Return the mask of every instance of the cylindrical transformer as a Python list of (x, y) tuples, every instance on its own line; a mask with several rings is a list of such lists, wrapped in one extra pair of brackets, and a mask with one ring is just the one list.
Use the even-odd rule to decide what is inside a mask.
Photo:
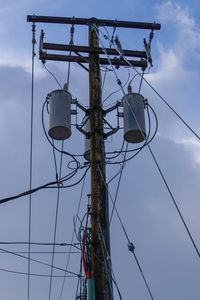
[[(84, 158), (88, 161), (90, 161), (90, 138), (88, 136), (84, 135)], [(85, 116), (83, 119), (82, 124), (83, 127), (82, 128), (85, 132), (89, 134), (90, 132), (90, 121), (89, 116)]]
[(124, 113), (124, 139), (129, 143), (139, 143), (145, 140), (146, 136), (145, 121), (145, 116), (144, 111), (145, 107), (144, 100), (143, 96), (137, 93), (130, 93), (126, 95), (122, 98)]
[(48, 133), (50, 137), (56, 140), (64, 140), (70, 137), (71, 135), (71, 103), (72, 99), (71, 95), (68, 91), (64, 90), (53, 90), (49, 95), (49, 129)]

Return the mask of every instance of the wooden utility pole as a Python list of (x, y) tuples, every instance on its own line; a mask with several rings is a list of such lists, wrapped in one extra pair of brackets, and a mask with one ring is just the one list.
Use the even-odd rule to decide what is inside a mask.
[[(95, 287), (95, 300), (109, 300), (110, 289), (109, 280), (109, 268), (107, 260), (109, 249), (109, 240), (108, 233), (109, 221), (106, 213), (108, 208), (106, 193), (105, 158), (104, 141), (103, 116), (103, 111), (101, 97), (101, 83), (100, 70), (99, 55), (96, 53), (89, 53), (89, 75), (90, 97), (90, 114), (91, 136), (90, 135), (91, 151), (90, 157), (91, 165), (91, 227), (92, 271)], [(96, 32), (99, 29), (94, 30), (93, 27), (89, 26), (89, 47), (94, 48), (99, 47), (99, 39)]]
[[(123, 55), (130, 57), (140, 58), (140, 60), (124, 60), (121, 54), (115, 48), (109, 48), (103, 49), (99, 47), (98, 27), (105, 26), (140, 29), (159, 30), (161, 26), (156, 23), (133, 22), (112, 20), (98, 19), (93, 18), (89, 19), (83, 18), (77, 18), (29, 15), (26, 20), (30, 22), (85, 25), (89, 27), (89, 45), (87, 46), (46, 43), (43, 40), (44, 36), (43, 31), (41, 35), (39, 54), (42, 61), (50, 60), (63, 61), (69, 61), (79, 63), (85, 70), (89, 71), (89, 77), (90, 103), (89, 110), (90, 126), (91, 130), (90, 135), (90, 147), (91, 183), (91, 239), (92, 261), (92, 270), (91, 275), (94, 280), (95, 290), (94, 296), (92, 300), (113, 300), (111, 272), (110, 263), (108, 259), (110, 255), (109, 221), (108, 214), (108, 201), (106, 183), (105, 156), (104, 141), (105, 136), (104, 131), (104, 113), (102, 105), (100, 65), (103, 64), (121, 66), (129, 66), (138, 67), (145, 69), (148, 63), (148, 55), (147, 51), (136, 51), (123, 49)], [(48, 53), (47, 50), (62, 51), (69, 51), (70, 55), (65, 55), (58, 53)], [(105, 55), (105, 52), (112, 57), (108, 59)], [(83, 65), (88, 63), (89, 69)], [(88, 53), (83, 56), (79, 53)]]

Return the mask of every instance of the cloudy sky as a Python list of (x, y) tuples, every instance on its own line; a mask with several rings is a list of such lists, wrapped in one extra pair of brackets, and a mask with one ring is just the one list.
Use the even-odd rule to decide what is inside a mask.
[[(89, 0), (65, 1), (32, 0), (6, 1), (0, 0), (0, 138), (0, 199), (26, 191), (29, 187), (30, 123), (31, 91), (31, 65), (32, 45), (31, 24), (25, 21), (28, 14), (77, 17), (92, 17), (134, 21), (157, 22), (162, 24), (161, 31), (155, 33), (152, 45), (153, 67), (145, 77), (154, 87), (195, 131), (200, 135), (200, 113), (199, 93), (200, 71), (200, 7), (197, 0), (185, 1), (128, 0), (120, 1), (93, 1)], [(130, 239), (135, 244), (135, 251), (151, 290), (154, 299), (165, 300), (198, 300), (200, 296), (200, 269), (199, 258), (186, 231), (149, 151), (146, 147), (133, 159), (127, 163), (124, 169), (117, 201), (117, 208)], [(162, 170), (168, 184), (189, 228), (198, 249), (200, 249), (200, 204), (199, 200), (200, 190), (200, 142), (169, 109), (144, 81), (141, 92), (155, 110), (158, 118), (159, 126), (157, 134), (150, 146)], [(40, 32), (43, 28), (47, 42), (69, 43), (70, 26), (36, 24), (36, 50), (34, 82), (33, 171), (33, 188), (55, 180), (55, 170), (52, 149), (45, 137), (42, 126), (41, 117), (42, 106), (48, 93), (58, 88), (58, 84), (42, 65), (38, 58), (38, 49)], [(123, 299), (150, 299), (149, 295), (133, 256), (128, 250), (126, 238), (115, 213), (111, 225), (111, 242), (113, 269)], [(2, 251), (25, 252), (29, 249), (27, 245), (9, 245), (1, 244), (0, 249), (0, 284), (1, 298), (5, 300), (28, 300), (27, 259)], [(32, 195), (31, 241), (41, 243), (53, 243), (57, 190), (42, 190)], [(0, 242), (28, 242), (29, 222), (29, 196), (0, 205)], [(61, 191), (60, 196), (56, 241), (60, 243), (70, 243), (72, 238), (73, 222), (81, 195), (82, 183), (75, 187)], [(63, 285), (63, 278), (52, 278), (51, 298), (49, 297), (50, 277), (31, 276), (29, 299), (75, 299), (77, 277), (66, 278)], [(71, 64), (69, 91), (83, 105), (88, 105), (88, 73), (75, 64)], [(143, 50), (143, 39), (148, 37), (149, 31), (121, 29), (116, 32), (124, 48)], [(73, 126), (71, 138), (65, 142), (65, 150), (75, 154), (83, 153), (83, 137)], [(63, 86), (67, 78), (68, 63), (47, 62), (46, 66)], [(119, 89), (113, 72), (108, 72), (103, 91), (104, 99), (111, 93)], [(112, 151), (120, 149), (123, 137), (121, 131), (106, 142), (106, 151)], [(85, 182), (79, 215), (81, 220), (87, 208), (87, 195), (90, 191), (88, 172)], [(74, 40), (76, 44), (87, 44), (87, 27), (76, 26)], [(50, 275), (51, 268), (31, 261), (31, 273)], [(65, 269), (68, 258), (68, 253), (56, 253), (54, 263), (57, 268)], [(123, 84), (135, 75), (134, 69), (120, 68), (117, 73)], [(79, 274), (80, 253), (70, 255), (69, 270)], [(52, 253), (32, 253), (30, 257), (51, 265)], [(52, 252), (52, 247), (32, 245), (31, 252)], [(123, 93), (119, 91), (107, 99), (105, 106), (123, 98)], [(118, 172), (119, 166), (107, 165), (108, 180)], [(110, 193), (114, 199), (118, 177), (110, 185)], [(63, 175), (68, 174), (68, 157), (63, 157)], [(75, 183), (84, 172), (79, 170), (76, 176), (68, 184)], [(67, 252), (70, 247), (55, 247), (56, 252)], [(137, 90), (139, 81), (137, 76), (133, 82), (133, 87)], [(63, 271), (55, 270), (53, 275), (63, 276)], [(45, 123), (48, 128), (48, 117), (45, 111)], [(115, 113), (109, 117), (111, 121), (115, 122)], [(106, 45), (103, 31), (101, 35), (102, 42)], [(118, 293), (114, 291), (115, 299), (119, 299)], [(6, 271), (22, 272), (26, 274), (11, 273)], [(56, 154), (57, 161), (59, 165), (60, 155)], [(152, 130), (156, 126), (152, 118)], [(81, 112), (77, 119), (81, 120)], [(72, 123), (76, 123), (73, 116)]]

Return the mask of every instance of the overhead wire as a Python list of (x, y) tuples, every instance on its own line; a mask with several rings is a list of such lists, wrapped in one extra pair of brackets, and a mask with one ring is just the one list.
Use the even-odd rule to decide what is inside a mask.
[[(147, 145), (150, 153), (156, 165), (158, 170), (171, 198), (176, 209), (184, 227), (191, 241), (195, 251), (200, 259), (200, 252), (195, 241), (183, 216), (172, 192), (161, 169), (155, 156), (149, 144)], [(175, 112), (175, 111), (167, 102), (148, 82), (145, 78), (142, 78), (156, 93), (165, 103), (176, 115), (196, 137), (200, 140), (200, 137), (196, 133), (182, 118), (179, 114)], [(133, 111), (131, 110), (132, 113), (135, 119), (135, 115)], [(128, 62), (127, 58), (126, 61)]]
[[(80, 244), (78, 243), (64, 243), (66, 242), (58, 243), (42, 242), (30, 242), (31, 245), (40, 246), (54, 246), (52, 245), (64, 247), (70, 246), (73, 247), (80, 249), (77, 246)], [(1, 240), (0, 245), (27, 245), (30, 243), (26, 241), (2, 241)]]
[(43, 65), (46, 70), (54, 79), (57, 83), (60, 88), (63, 89), (63, 88), (60, 83), (56, 77), (47, 67), (44, 61), (43, 64)]
[[(128, 247), (130, 245), (132, 245), (132, 243), (130, 239), (126, 229), (123, 223), (122, 218), (121, 218), (115, 204), (115, 208), (114, 209), (123, 231), (128, 243)], [(137, 264), (142, 277), (145, 285), (150, 296), (152, 300), (154, 299), (152, 295), (152, 293), (149, 285), (142, 269), (140, 263), (139, 265), (139, 261), (137, 258), (136, 262)], [(112, 202), (112, 203), (114, 207), (114, 201), (111, 194), (105, 181), (102, 173), (100, 169), (98, 167), (99, 172), (101, 176), (105, 187), (108, 193), (108, 195)], [(136, 255), (134, 255), (134, 258), (136, 258)], [(133, 250), (135, 251), (135, 246)]]
[[(35, 57), (35, 48), (36, 40), (35, 36), (36, 26), (34, 22), (32, 25), (32, 57), (31, 78), (31, 102), (30, 123), (30, 141), (29, 168), (29, 190), (33, 189), (32, 188), (32, 182), (33, 170), (32, 172), (33, 166), (33, 123), (34, 105), (33, 107), (34, 99), (34, 87)], [(31, 239), (31, 232), (32, 212), (32, 194), (29, 194), (29, 201), (28, 222), (28, 259), (28, 274), (27, 291), (28, 295), (27, 296), (28, 300), (30, 299), (30, 276), (31, 262), (30, 258), (31, 244), (30, 245)]]
[[(56, 158), (55, 147), (52, 147), (53, 157), (55, 169), (55, 172), (56, 176), (55, 177), (58, 182), (58, 169), (57, 162)], [(52, 138), (52, 143), (54, 146), (54, 141)]]
[[(188, 227), (184, 218), (174, 197), (161, 169), (155, 156), (149, 144), (147, 146), (152, 157), (156, 165), (166, 187), (172, 200), (180, 218), (190, 239), (194, 248), (194, 249), (200, 259), (200, 252)], [(166, 101), (166, 100), (157, 93), (155, 89), (153, 89), (167, 105), (177, 116), (187, 127), (189, 129), (190, 129), (193, 134), (200, 140), (200, 138), (196, 133), (174, 110)], [(108, 60), (112, 68), (112, 64), (104, 46), (103, 45), (103, 43), (101, 42)], [(142, 133), (142, 131), (139, 124), (137, 120), (134, 112), (132, 108), (130, 107), (132, 113)], [(142, 79), (150, 86), (151, 86), (148, 82), (143, 76)], [(119, 81), (116, 71), (114, 73), (116, 77), (117, 81)], [(123, 57), (127, 62), (130, 66), (131, 65), (129, 61), (123, 56)], [(126, 95), (122, 86), (122, 91), (124, 95), (125, 97)], [(137, 72), (139, 75), (139, 72), (132, 66)], [(97, 31), (96, 32), (98, 35)]]
[[(114, 201), (112, 209), (110, 216), (109, 225), (111, 224), (113, 215), (115, 208), (118, 194), (120, 185), (121, 183), (122, 175), (126, 162), (126, 158), (127, 152), (125, 152), (124, 158), (124, 162), (123, 160), (121, 168), (119, 175), (119, 179), (117, 185), (116, 193), (115, 194)], [(128, 142), (126, 145), (126, 150), (128, 150)]]
[[(63, 177), (60, 182), (56, 181), (53, 181), (43, 185), (37, 187), (31, 190), (26, 191), (22, 193), (18, 194), (14, 196), (8, 197), (1, 199), (0, 200), (0, 204), (1, 204), (20, 198), (26, 196), (30, 194), (32, 194), (40, 190), (45, 189), (52, 188), (57, 189), (57, 185), (60, 184), (60, 188), (70, 188), (80, 183), (84, 178), (90, 167), (88, 167), (82, 176), (77, 182), (64, 186), (63, 183), (64, 182), (68, 180), (68, 178)], [(51, 186), (54, 185), (56, 186)]]
[[(161, 96), (161, 95), (153, 86), (143, 75), (143, 80), (155, 93), (166, 105), (178, 118), (193, 134), (200, 142), (200, 135), (194, 130), (193, 129), (180, 115), (181, 114), (177, 113), (175, 109), (169, 104), (165, 98)], [(130, 67), (134, 69), (139, 76), (142, 76), (136, 68), (131, 64), (130, 63), (126, 57), (116, 48), (116, 49), (120, 55), (122, 55), (124, 60), (125, 60)]]
[[(16, 274), (20, 275), (24, 275), (28, 276), (29, 273), (19, 271), (11, 270), (0, 268), (0, 272), (2, 272), (11, 273), (16, 275)], [(30, 272), (30, 276), (39, 277), (49, 277), (51, 276), (47, 274), (31, 273)], [(73, 278), (78, 276), (72, 275), (53, 275), (54, 278), (64, 278), (62, 277)]]
[[(53, 273), (54, 257), (56, 237), (57, 232), (58, 214), (59, 209), (60, 195), (60, 188), (58, 185), (57, 194), (56, 208), (55, 219), (54, 229), (53, 244), (53, 249), (51, 265), (50, 281), (49, 288), (49, 300), (51, 299), (52, 285)], [(62, 149), (60, 156), (59, 176), (59, 181), (61, 178), (62, 171), (63, 153), (64, 141), (62, 141), (62, 145), (61, 149)]]
[[(0, 251), (2, 251), (8, 254), (10, 254), (14, 256), (28, 260), (31, 260), (29, 261), (33, 262), (49, 267), (51, 267), (51, 264), (46, 263), (39, 260), (38, 260), (31, 258), (28, 257), (21, 254), (18, 254), (15, 252), (1, 248), (0, 247)], [(67, 273), (68, 273), (72, 275), (78, 276), (79, 275), (74, 272), (67, 270), (68, 271), (66, 272), (65, 272), (66, 270), (63, 269), (54, 265), (53, 268), (60, 271)]]
[(103, 234), (101, 226), (99, 221), (98, 220), (98, 224), (100, 235), (100, 239), (99, 237), (102, 252), (104, 261), (105, 269), (106, 269), (106, 273), (109, 285), (109, 289), (111, 300), (114, 300), (113, 290), (112, 283), (111, 278), (112, 280), (112, 274), (111, 258), (108, 252), (108, 249), (107, 249), (105, 240)]

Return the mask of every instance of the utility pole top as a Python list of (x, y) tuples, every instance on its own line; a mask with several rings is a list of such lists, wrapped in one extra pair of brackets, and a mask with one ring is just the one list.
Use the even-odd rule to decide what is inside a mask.
[(160, 30), (162, 24), (156, 23), (137, 22), (127, 21), (109, 20), (105, 19), (87, 18), (64, 17), (48, 16), (46, 16), (28, 15), (27, 18), (27, 22), (44, 23), (65, 24), (87, 25), (91, 25), (95, 23), (96, 25), (100, 26), (117, 27), (130, 28), (139, 29)]
[[(113, 300), (112, 272), (109, 223), (109, 200), (108, 185), (106, 179), (106, 163), (105, 138), (110, 135), (116, 133), (119, 128), (119, 123), (117, 128), (113, 128), (105, 119), (106, 113), (111, 112), (113, 108), (118, 108), (118, 104), (106, 110), (103, 109), (102, 94), (102, 88), (101, 65), (107, 65), (116, 66), (116, 70), (121, 66), (136, 67), (140, 67), (144, 73), (149, 63), (152, 64), (151, 53), (151, 42), (154, 30), (160, 30), (161, 25), (157, 23), (151, 23), (111, 20), (91, 18), (60, 17), (54, 16), (45, 16), (27, 15), (27, 21), (33, 23), (33, 27), (37, 23), (71, 24), (71, 38), (69, 44), (46, 43), (43, 30), (41, 31), (39, 47), (39, 58), (44, 64), (46, 60), (61, 61), (68, 61), (70, 67), (70, 62), (76, 62), (88, 72), (89, 76), (89, 109), (83, 109), (86, 118), (89, 125), (89, 132), (85, 132), (77, 126), (82, 133), (86, 134), (89, 144), (89, 157), (91, 177), (91, 202), (89, 211), (90, 219), (90, 223), (88, 239), (89, 254), (87, 264), (84, 255), (85, 248), (82, 244), (82, 259), (87, 285), (87, 300)], [(115, 33), (115, 28), (119, 27), (124, 28), (151, 30), (148, 41), (145, 40), (145, 51), (123, 49), (118, 37), (110, 40), (110, 48), (105, 48), (99, 35), (102, 31), (98, 28), (102, 26), (113, 27)], [(74, 45), (73, 41), (74, 25), (86, 25), (88, 28), (88, 45)], [(132, 253), (134, 249), (133, 243), (128, 244), (129, 249)], [(105, 123), (112, 129), (107, 133)], [(128, 91), (131, 95), (132, 89), (129, 83)], [(119, 78), (117, 83), (121, 86)], [(138, 60), (134, 59), (129, 58), (138, 58)], [(143, 110), (144, 106), (142, 102)]]

